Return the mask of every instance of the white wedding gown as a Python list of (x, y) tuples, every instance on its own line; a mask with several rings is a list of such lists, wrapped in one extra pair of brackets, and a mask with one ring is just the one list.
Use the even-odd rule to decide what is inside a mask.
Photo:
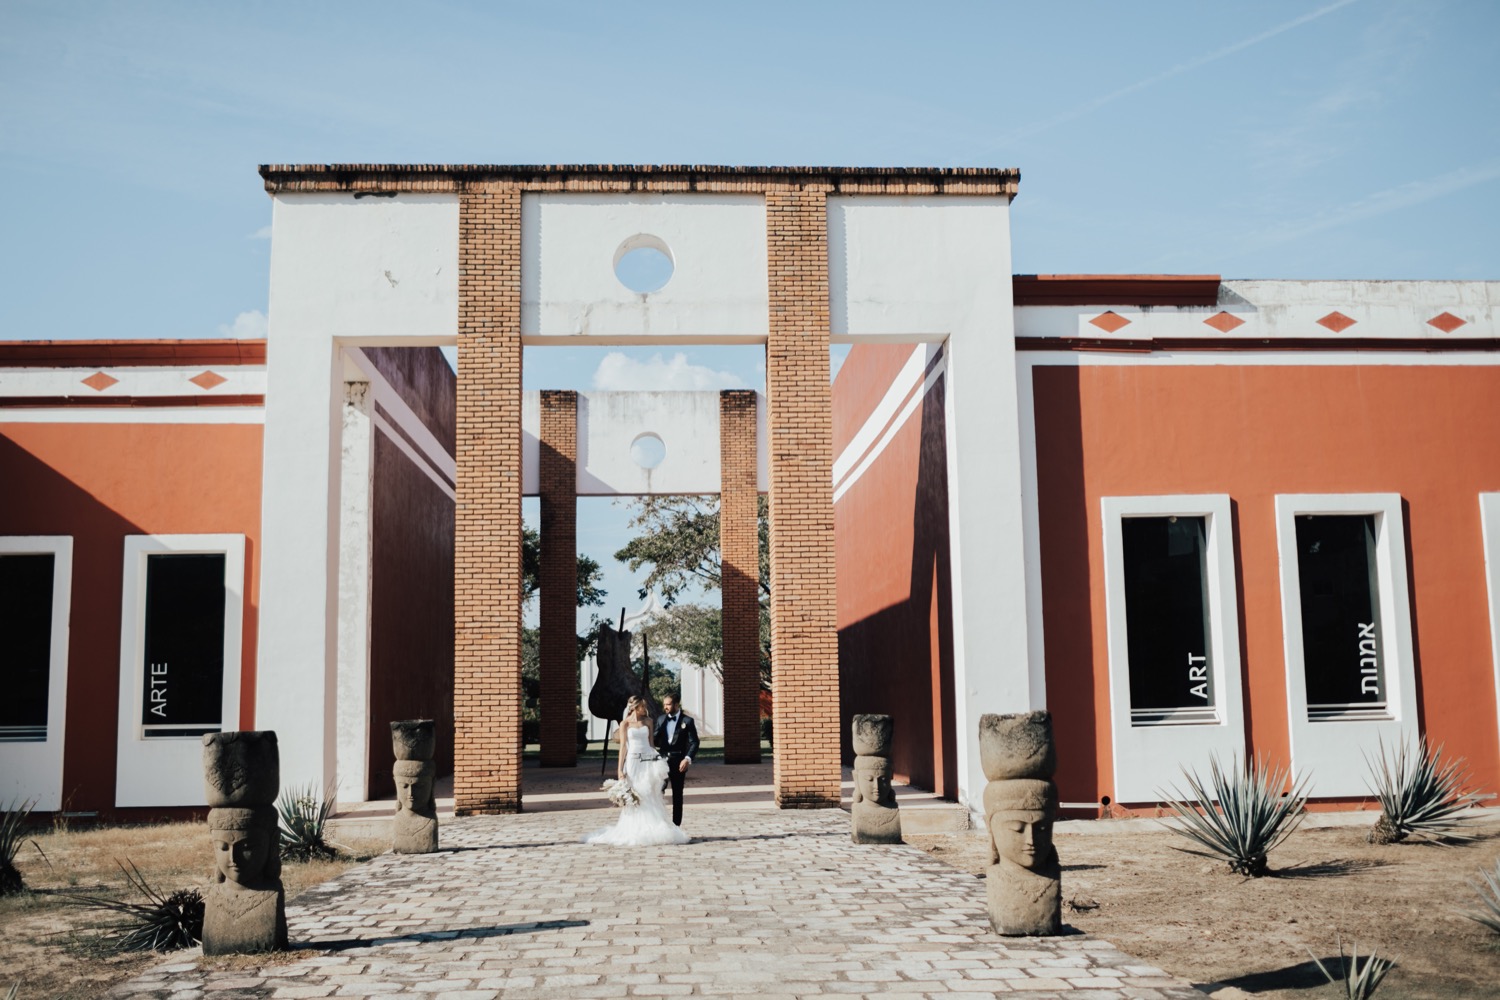
[(617, 824), (586, 834), (584, 843), (618, 846), (646, 846), (686, 844), (691, 838), (672, 822), (665, 805), (663, 786), (667, 779), (667, 763), (665, 757), (659, 757), (649, 738), (650, 726), (637, 726), (627, 731), (625, 773), (639, 799), (639, 804), (621, 807)]

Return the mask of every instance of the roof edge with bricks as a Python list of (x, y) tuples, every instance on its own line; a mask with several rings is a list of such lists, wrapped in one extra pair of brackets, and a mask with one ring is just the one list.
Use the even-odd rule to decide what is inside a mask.
[(981, 167), (838, 167), (584, 164), (580, 165), (484, 165), (351, 163), (347, 164), (264, 164), (258, 167), (268, 193), (323, 192), (384, 193), (407, 192), (450, 193), (489, 185), (514, 186), (533, 191), (645, 192), (650, 193), (711, 192), (757, 193), (772, 190), (814, 187), (833, 193), (994, 195), (1015, 196), (1021, 175), (1017, 169)]

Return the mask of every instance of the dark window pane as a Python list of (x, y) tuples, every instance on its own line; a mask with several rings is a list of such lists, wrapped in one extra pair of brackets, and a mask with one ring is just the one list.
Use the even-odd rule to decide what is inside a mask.
[(1376, 515), (1298, 515), (1296, 525), (1303, 651), (1309, 717), (1312, 721), (1387, 715), (1376, 559)]
[(1177, 517), (1127, 517), (1122, 519), (1126, 614), (1132, 723), (1141, 724), (1217, 722), (1211, 663), (1209, 659), (1209, 628), (1206, 583), (1206, 518), (1181, 516)]
[(46, 740), (50, 671), (54, 556), (50, 554), (0, 554), (0, 682), (4, 687), (4, 696), (0, 698), (0, 742), (37, 742)]
[(224, 659), (225, 556), (221, 554), (154, 554), (147, 557), (147, 589), (141, 719), (148, 736), (193, 736), (218, 730), (221, 725)]

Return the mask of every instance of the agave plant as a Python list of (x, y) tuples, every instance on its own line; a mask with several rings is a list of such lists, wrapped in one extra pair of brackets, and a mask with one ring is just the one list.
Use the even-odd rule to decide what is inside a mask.
[(1463, 814), (1469, 809), (1462, 797), (1468, 776), (1467, 766), (1463, 758), (1442, 760), (1442, 746), (1431, 750), (1424, 736), (1415, 747), (1406, 741), (1387, 749), (1381, 741), (1377, 760), (1366, 759), (1370, 772), (1369, 785), (1383, 807), (1381, 815), (1367, 837), (1371, 843), (1384, 844), (1401, 842), (1413, 835), (1460, 840), (1473, 839), (1462, 832), (1461, 825), (1469, 818)]
[(333, 788), (320, 796), (315, 785), (310, 783), (304, 787), (285, 790), (277, 803), (281, 822), (280, 849), (282, 858), (296, 861), (325, 860), (336, 857), (336, 847), (326, 840), (326, 824), (335, 806)]
[(1484, 926), (1496, 934), (1500, 934), (1500, 860), (1497, 860), (1494, 871), (1482, 869), (1478, 872), (1484, 884), (1471, 882), (1470, 884), (1475, 890), (1484, 909), (1479, 911), (1465, 911), (1462, 915)]
[(40, 852), (40, 847), (35, 841), (25, 836), (26, 825), (35, 802), (16, 800), (0, 809), (0, 897), (22, 891), (24, 885), (22, 877), (14, 862), (22, 846), (29, 841)]
[(123, 863), (117, 862), (129, 886), (145, 898), (145, 902), (122, 900), (70, 891), (58, 893), (70, 902), (123, 915), (126, 919), (110, 928), (109, 940), (119, 952), (166, 951), (189, 947), (201, 941), (204, 916), (204, 902), (200, 891), (192, 887), (164, 894), (149, 884), (134, 863), (127, 858)]
[(1283, 795), (1289, 772), (1280, 767), (1269, 769), (1265, 763), (1247, 759), (1242, 768), (1237, 756), (1230, 771), (1222, 768), (1216, 756), (1210, 756), (1210, 790), (1194, 771), (1182, 770), (1193, 795), (1189, 796), (1172, 787), (1170, 796), (1158, 792), (1182, 823), (1168, 828), (1198, 843), (1213, 855), (1223, 858), (1232, 872), (1254, 878), (1268, 874), (1267, 856), (1301, 824), (1306, 800), (1306, 776)]
[(1338, 985), (1342, 981), (1346, 1000), (1364, 1000), (1372, 996), (1389, 971), (1396, 964), (1392, 960), (1378, 957), (1374, 951), (1361, 964), (1356, 946), (1351, 946), (1350, 953), (1346, 958), (1341, 938), (1338, 942), (1340, 966), (1340, 976), (1336, 978), (1324, 964), (1309, 951), (1311, 957), (1330, 984)]

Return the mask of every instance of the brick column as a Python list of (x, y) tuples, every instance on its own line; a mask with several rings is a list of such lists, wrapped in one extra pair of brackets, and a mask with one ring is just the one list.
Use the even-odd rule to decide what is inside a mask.
[(576, 506), (577, 392), (550, 390), (541, 392), (538, 478), (541, 526), (540, 573), (540, 765), (572, 767), (577, 763), (578, 670), (576, 621), (577, 595)]
[(772, 664), (775, 705), (774, 777), (777, 803), (782, 807), (838, 807), (840, 799), (841, 761), (833, 515), (831, 492), (832, 431), (830, 378), (826, 203), (824, 190), (802, 189), (767, 192), (770, 313), (766, 354), (769, 409)]
[(719, 518), (722, 577), (721, 597), (723, 652), (723, 707), (725, 763), (731, 764), (760, 762), (760, 657), (758, 583), (759, 571), (757, 444), (757, 397), (754, 391), (726, 390), (720, 393), (721, 491)]
[(460, 815), (519, 811), (521, 804), (521, 639), (521, 421), (522, 347), (520, 337), (520, 191), (495, 184), (463, 192), (460, 203), (455, 602), (455, 812)]

